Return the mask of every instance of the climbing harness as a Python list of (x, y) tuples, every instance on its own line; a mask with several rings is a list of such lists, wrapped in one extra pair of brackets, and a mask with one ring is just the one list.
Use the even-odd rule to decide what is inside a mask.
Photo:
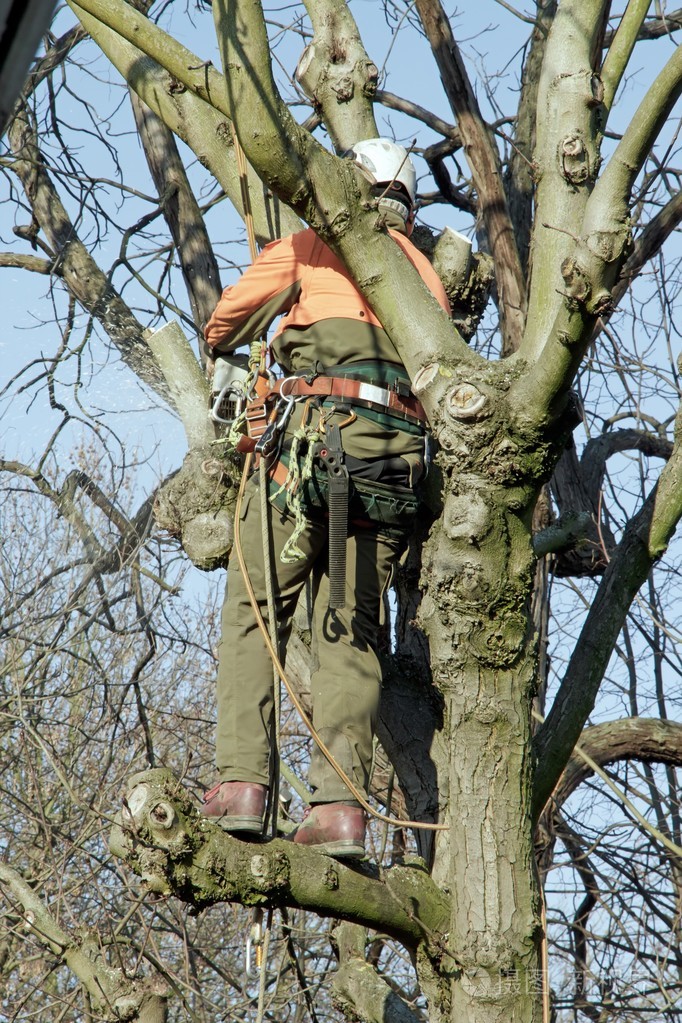
[(381, 386), (356, 378), (350, 374), (341, 376), (329, 375), (325, 374), (307, 373), (288, 377), (276, 382), (274, 391), (291, 396), (311, 396), (324, 397), (339, 403), (351, 402), (356, 405), (379, 411), (415, 424), (426, 425), (427, 419), (425, 411), (419, 400), (410, 393), (409, 386), (403, 385), (397, 378), (392, 386)]

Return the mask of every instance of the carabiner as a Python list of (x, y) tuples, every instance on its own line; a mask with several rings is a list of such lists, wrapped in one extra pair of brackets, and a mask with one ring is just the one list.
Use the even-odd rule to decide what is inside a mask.
[(255, 980), (259, 978), (262, 962), (263, 930), (262, 922), (263, 916), (263, 911), (259, 909), (254, 909), (253, 913), (251, 929), (246, 944), (246, 961), (245, 970), (247, 978), (251, 980)]
[[(231, 383), (227, 383), (217, 395), (211, 407), (210, 416), (213, 421), (222, 425), (230, 425), (242, 414), (245, 404), (245, 396), (243, 388), (239, 384)], [(227, 418), (220, 414), (223, 402), (231, 404), (228, 400), (234, 395), (234, 415)]]

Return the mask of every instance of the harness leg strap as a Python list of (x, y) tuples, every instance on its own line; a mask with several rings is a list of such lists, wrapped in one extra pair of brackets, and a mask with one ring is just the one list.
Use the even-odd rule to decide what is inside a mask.
[(345, 463), (339, 428), (335, 423), (326, 426), (326, 441), (319, 451), (319, 458), (327, 470), (328, 478), (329, 544), (329, 609), (339, 609), (345, 607), (347, 536), (349, 491), (349, 475)]

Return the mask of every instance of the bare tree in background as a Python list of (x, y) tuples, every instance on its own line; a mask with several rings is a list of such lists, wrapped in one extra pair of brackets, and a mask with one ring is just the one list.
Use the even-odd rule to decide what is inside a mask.
[[(676, 767), (681, 763), (679, 565), (671, 540), (682, 511), (677, 337), (680, 195), (675, 104), (682, 88), (682, 58), (674, 40), (682, 15), (636, 0), (621, 11), (597, 0), (543, 0), (527, 15), (500, 4), (494, 17), (527, 26), (515, 111), (500, 106), (493, 76), (472, 81), (457, 36), (458, 21), (433, 0), (382, 4), (396, 45), (412, 32), (414, 52), (429, 53), (452, 114), (450, 122), (386, 87), (361, 38), (363, 12), (336, 0), (318, 0), (278, 11), (237, 0), (190, 6), (118, 0), (67, 0), (76, 21), (61, 13), (6, 132), (2, 276), (43, 282), (38, 324), (2, 385), (7, 418), (42, 407), (49, 431), (32, 457), (5, 449), (2, 479), (2, 854), (1, 1012), (11, 1019), (104, 1020), (342, 1018), (381, 1021), (681, 1020), (682, 828)], [(437, 833), (372, 830), (377, 866), (348, 866), (277, 840), (264, 845), (236, 841), (201, 822), (191, 796), (211, 781), (215, 592), (192, 597), (193, 577), (176, 539), (204, 568), (220, 564), (229, 542), (209, 556), (194, 531), (207, 501), (214, 517), (233, 500), (236, 467), (208, 427), (199, 352), (178, 340), (171, 367), (149, 331), (173, 317), (197, 337), (220, 292), (222, 268), (245, 259), (224, 235), (239, 237), (244, 205), (232, 132), (245, 152), (255, 231), (260, 243), (309, 223), (337, 251), (393, 338), (426, 410), (439, 448), (426, 507), (398, 581), (394, 644), (388, 648), (374, 796), (392, 812), (445, 826)], [(478, 251), (469, 259), (453, 233), (418, 232), (453, 300), (453, 321), (442, 313), (384, 231), (366, 183), (340, 154), (356, 140), (390, 132), (394, 122), (425, 159), (431, 175), (421, 180), (424, 213), (449, 205), (474, 228)], [(153, 493), (160, 462), (148, 422), (170, 423), (168, 409), (180, 411), (190, 449), (185, 468), (197, 486)], [(253, 907), (279, 910), (266, 963), (246, 978), (241, 965)], [(185, 45), (192, 22), (212, 28), (226, 75)], [(288, 710), (283, 725), (284, 760), (295, 769), (305, 762), (306, 735)], [(306, 698), (305, 620), (290, 655), (292, 676)], [(98, 46), (126, 84), (103, 113), (105, 63)], [(144, 423), (136, 445), (117, 436), (122, 411)], [(642, 64), (656, 71), (639, 87)]]

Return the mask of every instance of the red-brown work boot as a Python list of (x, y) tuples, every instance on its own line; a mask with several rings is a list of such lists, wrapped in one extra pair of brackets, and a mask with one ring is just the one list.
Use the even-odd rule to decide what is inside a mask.
[(262, 836), (265, 821), (267, 788), (264, 784), (234, 781), (220, 783), (203, 795), (202, 814), (228, 832), (250, 832)]
[(342, 803), (315, 804), (308, 812), (293, 835), (294, 843), (314, 848), (329, 855), (342, 858), (362, 858), (365, 854), (364, 840), (365, 836), (365, 813), (360, 807), (347, 805)]

